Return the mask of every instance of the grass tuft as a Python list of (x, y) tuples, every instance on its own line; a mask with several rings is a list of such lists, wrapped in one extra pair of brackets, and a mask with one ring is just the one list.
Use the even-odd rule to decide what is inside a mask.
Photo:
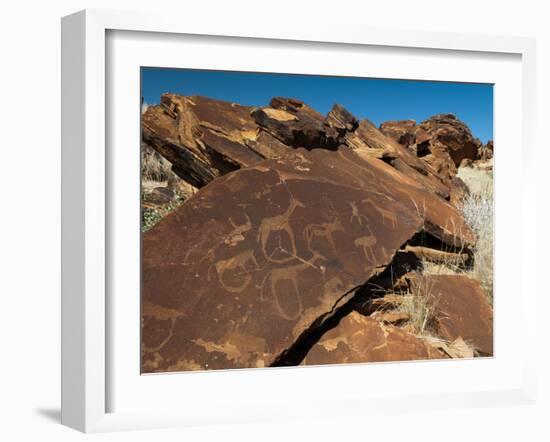
[[(477, 240), (475, 246), (470, 250), (473, 254), (473, 267), (465, 269), (460, 263), (452, 260), (453, 255), (449, 255), (451, 259), (445, 262), (435, 263), (423, 260), (423, 274), (463, 274), (477, 280), (480, 284), (488, 300), (492, 305), (493, 299), (493, 221), (494, 217), (493, 192), (493, 172), (475, 167), (460, 167), (457, 174), (468, 186), (470, 193), (464, 199), (459, 207), (466, 223), (476, 236)], [(457, 257), (465, 250), (462, 246), (456, 255)]]
[(466, 183), (469, 187), (471, 193), (463, 201), (461, 208), (464, 217), (467, 223), (477, 236), (477, 241), (473, 250), (474, 258), (474, 267), (468, 272), (471, 277), (479, 281), (481, 286), (486, 294), (489, 301), (492, 305), (493, 299), (493, 226), (494, 215), (493, 192), (493, 179), (492, 172), (470, 168), (459, 168), (459, 175)]

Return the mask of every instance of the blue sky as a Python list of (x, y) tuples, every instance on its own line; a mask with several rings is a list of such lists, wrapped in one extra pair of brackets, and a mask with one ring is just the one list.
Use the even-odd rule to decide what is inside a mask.
[(251, 106), (267, 105), (272, 97), (277, 96), (298, 98), (323, 114), (327, 113), (336, 102), (342, 105), (359, 118), (367, 118), (377, 125), (387, 120), (413, 119), (420, 122), (437, 113), (453, 113), (470, 127), (474, 136), (485, 142), (493, 137), (493, 87), (489, 84), (481, 84), (343, 77), (238, 72), (180, 69), (142, 68), (142, 95), (146, 104), (157, 104), (162, 93), (168, 92), (183, 95), (201, 95)]

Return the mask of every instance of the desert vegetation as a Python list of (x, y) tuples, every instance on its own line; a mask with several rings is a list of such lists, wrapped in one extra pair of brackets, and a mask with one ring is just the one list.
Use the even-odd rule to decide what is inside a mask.
[(477, 241), (473, 249), (474, 258), (473, 267), (470, 271), (471, 276), (479, 281), (490, 303), (493, 301), (493, 270), (494, 266), (493, 259), (494, 254), (493, 243), (494, 210), (493, 203), (493, 182), (492, 161), (488, 161), (489, 170), (486, 163), (483, 167), (463, 167), (458, 170), (458, 175), (466, 184), (470, 192), (464, 199), (460, 207), (466, 221), (470, 227), (477, 235)]

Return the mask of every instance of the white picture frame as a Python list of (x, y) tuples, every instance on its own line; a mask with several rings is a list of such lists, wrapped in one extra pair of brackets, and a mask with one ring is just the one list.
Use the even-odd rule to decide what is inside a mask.
[[(479, 388), (461, 392), (400, 395), (394, 392), (371, 399), (360, 392), (354, 398), (336, 394), (325, 400), (312, 398), (307, 412), (304, 407), (276, 404), (259, 408), (251, 401), (253, 390), (232, 404), (233, 412), (209, 412), (197, 405), (195, 412), (182, 408), (123, 411), (110, 411), (109, 394), (113, 387), (109, 376), (113, 359), (108, 333), (109, 325), (113, 319), (108, 297), (109, 277), (109, 246), (113, 232), (108, 228), (110, 213), (108, 135), (105, 123), (110, 116), (107, 104), (109, 90), (106, 78), (109, 53), (107, 39), (108, 32), (150, 32), (166, 36), (210, 36), (281, 41), (290, 44), (304, 42), (359, 47), (422, 49), (445, 52), (470, 53), (482, 58), (486, 54), (509, 54), (521, 58), (521, 108), (520, 135), (523, 184), (518, 194), (521, 198), (521, 240), (518, 250), (522, 257), (522, 275), (527, 271), (525, 256), (533, 256), (534, 242), (527, 241), (536, 224), (536, 195), (533, 191), (535, 174), (529, 172), (534, 167), (535, 51), (534, 39), (407, 31), (397, 32), (364, 28), (334, 27), (323, 29), (312, 25), (267, 27), (263, 24), (212, 22), (209, 17), (183, 21), (175, 17), (93, 10), (87, 10), (62, 18), (62, 369), (62, 423), (78, 430), (88, 432), (234, 422), (332, 415), (366, 415), (374, 410), (393, 411), (414, 409), (427, 409), (533, 403), (536, 391), (535, 382), (534, 336), (536, 324), (524, 321), (522, 335), (525, 351), (517, 356), (522, 370), (509, 383), (486, 390)], [(269, 383), (272, 376), (307, 383), (302, 369), (282, 369), (278, 372), (258, 371), (266, 374), (254, 375), (259, 386)], [(514, 301), (522, 307), (535, 303), (536, 289), (534, 279), (522, 278), (520, 295)], [(250, 375), (251, 371), (242, 371), (237, 375), (223, 372), (203, 380), (197, 376), (193, 382), (224, 383), (224, 376), (231, 376), (232, 382)], [(322, 374), (336, 380), (342, 367), (329, 367)], [(169, 386), (173, 378), (165, 377), (163, 383)], [(411, 363), (404, 370), (419, 370)], [(361, 366), (351, 369), (357, 374)], [(187, 400), (193, 402), (192, 394)]]

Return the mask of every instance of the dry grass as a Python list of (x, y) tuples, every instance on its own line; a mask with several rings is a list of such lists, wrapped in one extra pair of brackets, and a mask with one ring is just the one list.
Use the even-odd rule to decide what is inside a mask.
[[(384, 314), (393, 313), (405, 314), (409, 319), (400, 327), (408, 332), (427, 342), (431, 346), (438, 349), (451, 358), (472, 358), (480, 355), (474, 345), (470, 342), (465, 341), (460, 337), (451, 342), (442, 338), (437, 334), (436, 309), (438, 300), (433, 291), (433, 284), (428, 280), (422, 280), (423, 283), (411, 284), (409, 290), (401, 294), (392, 295), (390, 303), (385, 305), (381, 304), (380, 309)], [(383, 314), (379, 316), (384, 318)], [(387, 306), (391, 306), (389, 310)]]
[(437, 301), (433, 292), (433, 284), (428, 280), (423, 280), (421, 284), (411, 284), (408, 289), (402, 292), (397, 292), (385, 297), (383, 302), (379, 306), (379, 311), (385, 313), (395, 313), (404, 314), (408, 319), (406, 322), (406, 329), (410, 332), (418, 336), (431, 336), (434, 331), (435, 309)]
[[(466, 223), (478, 238), (472, 251), (473, 255), (473, 267), (466, 269), (457, 262), (452, 262), (452, 256), (448, 262), (436, 263), (423, 260), (424, 274), (464, 274), (478, 281), (491, 304), (493, 300), (493, 221), (494, 217), (493, 206), (493, 175), (491, 171), (473, 167), (464, 167), (458, 169), (458, 176), (466, 183), (471, 193), (466, 196), (460, 208)], [(456, 256), (463, 252), (463, 247)]]
[(464, 217), (467, 223), (477, 236), (477, 241), (473, 250), (474, 256), (474, 267), (467, 273), (473, 278), (479, 281), (487, 296), (488, 300), (492, 303), (493, 297), (493, 224), (494, 220), (493, 199), (493, 181), (492, 172), (467, 167), (469, 168), (459, 168), (459, 176), (463, 179), (470, 189), (471, 194), (464, 199), (461, 209)]
[(483, 168), (479, 167), (460, 167), (458, 170), (457, 176), (463, 180), (472, 194), (479, 195), (485, 195), (490, 194), (492, 197), (493, 183), (493, 172), (485, 169), (492, 166), (492, 160), (486, 162)]
[(167, 181), (173, 174), (171, 167), (171, 163), (151, 148), (146, 145), (142, 145), (141, 154), (141, 176), (142, 180), (145, 180), (161, 182)]
[[(422, 274), (429, 275), (442, 275), (464, 274), (479, 281), (491, 305), (493, 298), (493, 183), (492, 171), (468, 167), (459, 169), (459, 177), (463, 179), (470, 190), (470, 194), (464, 200), (460, 209), (467, 224), (475, 234), (477, 238), (476, 246), (472, 249), (473, 259), (473, 268), (465, 268), (458, 262), (447, 261), (439, 263), (423, 260), (423, 267)], [(460, 339), (454, 342), (447, 342), (438, 337), (435, 325), (435, 317), (437, 300), (432, 292), (429, 282), (422, 284), (412, 284), (408, 291), (392, 297), (391, 310), (386, 306), (382, 307), (386, 312), (390, 311), (407, 314), (410, 318), (405, 327), (416, 335), (426, 340), (446, 353), (451, 357), (472, 357), (477, 355), (475, 348), (469, 343)], [(423, 208), (417, 207), (419, 214), (423, 215)]]
[(423, 336), (431, 333), (433, 319), (435, 311), (433, 298), (420, 293), (408, 293), (403, 295), (397, 307), (394, 311), (407, 314), (411, 318), (407, 322), (407, 326), (412, 333), (419, 336)]

